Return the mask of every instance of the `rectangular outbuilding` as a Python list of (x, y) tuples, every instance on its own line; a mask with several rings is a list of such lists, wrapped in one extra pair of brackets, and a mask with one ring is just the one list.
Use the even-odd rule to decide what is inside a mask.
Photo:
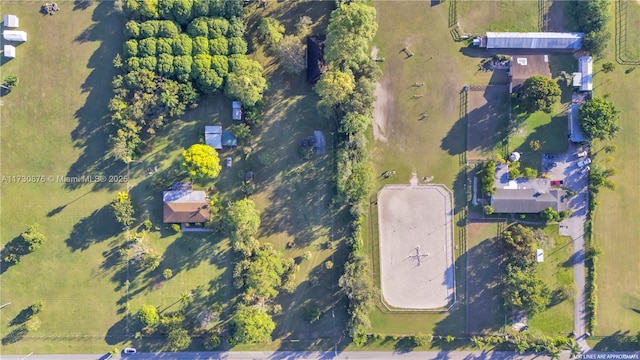
[(205, 143), (210, 146), (217, 150), (222, 149), (222, 126), (205, 126)]
[(11, 28), (17, 28), (19, 25), (19, 18), (15, 15), (8, 14), (4, 15), (4, 27)]
[(579, 58), (579, 73), (581, 74), (580, 79), (580, 83), (579, 90), (583, 92), (589, 92), (593, 90), (593, 62), (591, 56), (583, 56)]
[(488, 49), (546, 49), (569, 50), (580, 50), (582, 41), (584, 33), (569, 33), (547, 32), (487, 32), (485, 37), (483, 38), (482, 45)]
[(16, 49), (14, 46), (10, 45), (4, 45), (3, 50), (3, 56), (7, 58), (15, 58), (16, 56)]
[(11, 30), (4, 30), (3, 33), (3, 38), (8, 41), (21, 42), (26, 42), (27, 40), (27, 34), (25, 31)]

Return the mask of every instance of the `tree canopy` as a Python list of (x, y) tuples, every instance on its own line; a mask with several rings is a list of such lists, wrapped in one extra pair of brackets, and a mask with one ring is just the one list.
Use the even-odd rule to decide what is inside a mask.
[(298, 74), (305, 70), (306, 66), (305, 56), (306, 52), (305, 46), (297, 36), (286, 35), (277, 45), (275, 48), (275, 54), (278, 61), (286, 72), (294, 74)]
[(192, 340), (187, 330), (178, 326), (174, 326), (168, 331), (167, 336), (168, 344), (170, 351), (174, 352), (178, 351), (182, 351), (186, 349), (190, 346)]
[(322, 99), (321, 101), (330, 106), (333, 106), (347, 100), (349, 96), (353, 93), (355, 86), (355, 81), (352, 72), (345, 72), (338, 70), (329, 70), (323, 74), (315, 86), (315, 90)]
[(529, 227), (524, 226), (520, 224), (516, 224), (507, 228), (501, 235), (501, 241), (509, 257), (519, 259), (523, 259), (529, 261), (534, 261), (534, 247), (536, 239), (534, 231)]
[(283, 39), (285, 28), (277, 19), (269, 17), (264, 17), (261, 21), (258, 27), (258, 32), (265, 43), (270, 47), (274, 47)]
[(561, 90), (558, 84), (552, 79), (542, 76), (537, 75), (526, 79), (522, 86), (523, 99), (522, 103), (527, 112), (533, 112), (541, 110), (547, 112), (547, 113), (551, 111), (551, 107), (560, 100)]
[(234, 250), (239, 251), (248, 256), (258, 247), (258, 241), (253, 237), (257, 234), (260, 224), (260, 216), (255, 206), (253, 200), (246, 198), (229, 204), (228, 205), (224, 216), (225, 222), (232, 232), (232, 238)]
[(238, 99), (246, 106), (252, 106), (262, 99), (264, 90), (268, 87), (266, 80), (263, 76), (263, 67), (257, 62), (244, 57), (237, 57), (232, 66), (232, 72), (228, 75), (225, 88), (225, 92), (229, 97)]
[(139, 320), (146, 326), (153, 326), (159, 323), (160, 317), (157, 308), (153, 305), (146, 304), (141, 306), (136, 315)]
[(271, 335), (275, 328), (275, 324), (272, 318), (264, 310), (257, 308), (253, 308), (244, 306), (240, 306), (234, 314), (231, 321), (232, 325), (232, 338), (237, 343), (251, 344), (262, 343), (267, 343), (272, 341)]
[(195, 144), (183, 151), (183, 160), (182, 164), (190, 176), (198, 178), (216, 178), (221, 170), (220, 160), (217, 152), (212, 146), (201, 144)]
[(293, 259), (285, 259), (272, 245), (267, 243), (262, 245), (253, 255), (244, 273), (244, 284), (246, 288), (246, 292), (250, 297), (254, 297), (260, 300), (271, 299), (278, 295), (278, 288), (282, 285), (283, 275), (293, 268), (294, 264)]
[(331, 13), (330, 22), (327, 28), (327, 34), (325, 56), (327, 61), (336, 65), (342, 69), (349, 68), (357, 71), (362, 65), (370, 60), (370, 56), (368, 54), (369, 44), (375, 35), (378, 26), (375, 20), (376, 12), (375, 8), (364, 3), (352, 2), (345, 2), (340, 4), (338, 8)]
[(592, 100), (584, 102), (580, 105), (578, 114), (580, 124), (585, 133), (592, 138), (597, 139), (604, 140), (613, 138), (620, 129), (618, 122), (620, 114), (620, 111), (616, 108), (612, 102), (595, 96)]
[(524, 309), (530, 317), (542, 311), (550, 304), (551, 298), (551, 293), (547, 285), (541, 279), (537, 277), (532, 269), (523, 269), (516, 266), (507, 265), (506, 294), (507, 303), (514, 307)]
[(125, 191), (121, 191), (118, 195), (110, 204), (112, 210), (117, 221), (125, 227), (129, 227), (135, 221), (134, 214), (134, 210), (129, 194)]

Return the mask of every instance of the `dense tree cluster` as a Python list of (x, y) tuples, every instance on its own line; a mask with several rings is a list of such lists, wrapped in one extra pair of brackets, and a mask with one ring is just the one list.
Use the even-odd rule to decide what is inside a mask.
[(611, 37), (610, 33), (606, 31), (608, 20), (609, 22), (609, 6), (610, 2), (606, 0), (573, 0), (569, 2), (567, 14), (571, 14), (573, 22), (577, 30), (585, 34), (582, 44), (582, 49), (593, 54), (595, 57), (600, 57), (606, 48)]
[(336, 187), (339, 203), (347, 206), (352, 217), (350, 241), (352, 252), (345, 266), (345, 271), (340, 280), (340, 285), (349, 299), (349, 311), (351, 318), (348, 324), (348, 331), (355, 344), (363, 344), (370, 327), (368, 313), (372, 305), (372, 290), (371, 275), (368, 271), (366, 255), (361, 253), (362, 233), (366, 200), (373, 188), (374, 178), (366, 133), (373, 120), (374, 82), (380, 75), (379, 69), (368, 53), (377, 29), (375, 8), (363, 2), (340, 2), (330, 16), (325, 47), (325, 59), (329, 64), (329, 70), (323, 74), (314, 89), (320, 97), (318, 109), (323, 115), (336, 121), (338, 133), (338, 143), (336, 161)]
[(122, 53), (114, 59), (114, 65), (124, 73), (115, 77), (113, 83), (115, 95), (109, 105), (116, 130), (111, 139), (113, 155), (128, 163), (144, 149), (144, 141), (167, 121), (182, 115), (188, 107), (195, 106), (199, 94), (211, 94), (224, 90), (229, 97), (236, 98), (249, 107), (260, 101), (267, 84), (260, 64), (246, 57), (247, 44), (243, 37), (245, 29), (242, 19), (243, 3), (237, 0), (165, 0), (161, 1), (125, 0), (124, 12), (129, 20), (124, 27), (126, 39)]
[(594, 139), (604, 140), (613, 138), (620, 129), (618, 122), (620, 114), (620, 110), (618, 110), (612, 102), (595, 96), (592, 100), (584, 102), (580, 105), (578, 113), (580, 125), (587, 135)]
[(561, 90), (558, 84), (554, 80), (544, 76), (536, 75), (526, 79), (522, 85), (522, 104), (526, 111), (530, 113), (541, 110), (548, 113), (551, 112), (552, 106), (560, 100)]
[(297, 268), (293, 259), (287, 259), (270, 244), (266, 243), (261, 245), (256, 238), (260, 224), (260, 216), (253, 201), (248, 198), (228, 204), (224, 217), (224, 222), (231, 235), (233, 248), (240, 258), (236, 263), (233, 274), (236, 287), (243, 289), (243, 300), (236, 310), (232, 318), (232, 328), (231, 343), (259, 343), (271, 341), (271, 334), (275, 326), (270, 314), (264, 310), (265, 303), (274, 299), (282, 288), (293, 283), (294, 274)]
[(500, 237), (501, 242), (504, 248), (507, 257), (506, 276), (506, 283), (504, 289), (504, 296), (507, 303), (513, 307), (523, 309), (531, 316), (545, 309), (549, 304), (551, 300), (551, 293), (548, 287), (536, 274), (535, 267), (536, 263), (535, 256), (536, 234), (533, 229), (519, 224), (516, 224), (505, 229)]
[(481, 186), (480, 190), (481, 194), (485, 195), (489, 195), (495, 193), (495, 175), (497, 163), (492, 160), (487, 162), (479, 174)]

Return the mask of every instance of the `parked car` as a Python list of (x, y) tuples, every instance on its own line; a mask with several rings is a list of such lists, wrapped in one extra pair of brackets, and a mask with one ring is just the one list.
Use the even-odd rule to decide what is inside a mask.
[(586, 158), (586, 159), (579, 161), (577, 165), (578, 165), (579, 168), (581, 168), (590, 164), (591, 163), (591, 159), (590, 158)]
[(588, 153), (585, 149), (585, 151), (580, 152), (576, 154), (576, 158), (577, 157), (579, 158), (586, 157)]
[(226, 160), (226, 166), (227, 168), (231, 168), (232, 166), (232, 159), (231, 157), (227, 157)]
[(123, 351), (124, 354), (135, 354), (137, 352), (135, 348), (125, 348)]
[(580, 172), (581, 174), (585, 174), (590, 171), (590, 166), (587, 166), (583, 168)]
[(562, 180), (551, 180), (550, 183), (551, 186), (562, 186), (564, 183), (564, 181)]

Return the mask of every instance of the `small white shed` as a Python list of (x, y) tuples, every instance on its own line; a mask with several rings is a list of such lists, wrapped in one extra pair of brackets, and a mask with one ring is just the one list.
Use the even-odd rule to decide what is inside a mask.
[(4, 45), (3, 52), (3, 56), (7, 58), (15, 58), (16, 56), (16, 49), (14, 46), (10, 45)]
[(11, 30), (4, 30), (3, 33), (3, 38), (8, 41), (22, 42), (26, 42), (27, 40), (27, 34), (25, 31)]
[(16, 15), (6, 14), (4, 17), (4, 27), (11, 28), (17, 28), (19, 25), (19, 19)]
[(537, 262), (544, 262), (544, 250), (542, 249), (537, 249), (536, 252), (536, 258)]

